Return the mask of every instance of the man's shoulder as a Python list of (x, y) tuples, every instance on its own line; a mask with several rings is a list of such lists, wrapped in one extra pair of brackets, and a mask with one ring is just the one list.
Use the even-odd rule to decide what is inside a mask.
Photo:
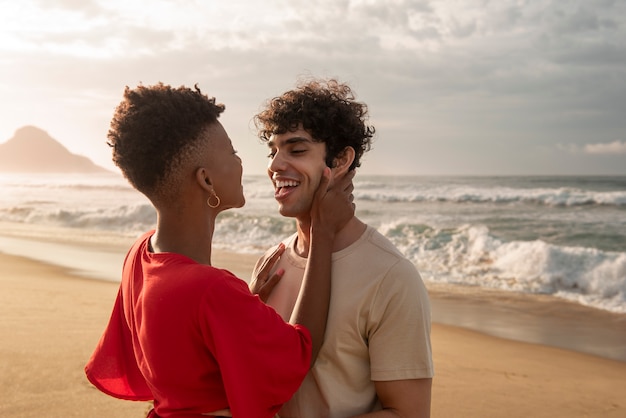
[(368, 243), (373, 247), (373, 251), (380, 252), (381, 255), (386, 255), (389, 257), (399, 259), (405, 259), (406, 261), (406, 256), (392, 243), (390, 239), (385, 236), (375, 228), (369, 225), (368, 225), (366, 230), (367, 238)]
[(285, 246), (285, 253), (280, 257), (274, 267), (278, 267), (280, 266), (285, 267), (283, 264), (288, 261), (289, 261), (288, 265), (292, 265), (299, 266), (302, 264), (302, 269), (306, 264), (306, 259), (301, 260), (294, 256), (294, 252), (293, 247), (297, 233), (291, 235), (286, 237), (279, 243), (272, 246), (265, 251), (257, 260), (254, 270), (255, 271), (269, 258), (273, 255), (279, 245), (282, 244)]
[(282, 239), (279, 243), (278, 243), (270, 247), (264, 252), (260, 258), (260, 259), (264, 259), (266, 258), (275, 251), (277, 247), (281, 244), (285, 245), (288, 249), (290, 245), (293, 245), (294, 239), (297, 235), (298, 234), (294, 233)]
[[(368, 225), (366, 230), (351, 252), (353, 256), (358, 258), (358, 263), (362, 265), (367, 271), (384, 275), (391, 273), (412, 276), (420, 276), (414, 264), (385, 236), (372, 226)], [(353, 258), (350, 262), (354, 262)]]

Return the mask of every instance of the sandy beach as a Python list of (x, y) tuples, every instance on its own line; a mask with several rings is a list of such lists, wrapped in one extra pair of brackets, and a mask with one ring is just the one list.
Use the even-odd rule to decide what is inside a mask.
[[(431, 288), (433, 309), (442, 320), (433, 324), (432, 339), (436, 372), (433, 390), (432, 417), (626, 417), (626, 362), (545, 345), (525, 343), (470, 330), (465, 327), (449, 325), (454, 321), (443, 314), (454, 306), (489, 306), (513, 317), (517, 307), (531, 302), (548, 324), (543, 333), (551, 334), (550, 327), (568, 321), (582, 324), (582, 329), (604, 330), (599, 336), (624, 335), (625, 326), (623, 316), (606, 314), (585, 308), (563, 311), (553, 302), (512, 297), (499, 298), (494, 295), (485, 304), (485, 295), (464, 294), (444, 288)], [(0, 417), (83, 417), (88, 416), (143, 417), (148, 404), (116, 400), (100, 393), (89, 384), (84, 376), (83, 368), (108, 320), (118, 283), (90, 278), (78, 271), (19, 256), (0, 253)], [(218, 252), (214, 256), (214, 263), (242, 275), (251, 270), (256, 257)]]

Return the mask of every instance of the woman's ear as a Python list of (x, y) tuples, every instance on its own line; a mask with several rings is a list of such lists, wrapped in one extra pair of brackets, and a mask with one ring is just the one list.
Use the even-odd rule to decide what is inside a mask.
[(353, 148), (349, 146), (347, 146), (338, 154), (333, 161), (333, 166), (332, 168), (334, 176), (344, 174), (348, 171), (354, 160), (355, 156), (355, 152)]
[(203, 167), (201, 167), (196, 170), (196, 180), (199, 186), (209, 192), (213, 190), (213, 187), (208, 170)]

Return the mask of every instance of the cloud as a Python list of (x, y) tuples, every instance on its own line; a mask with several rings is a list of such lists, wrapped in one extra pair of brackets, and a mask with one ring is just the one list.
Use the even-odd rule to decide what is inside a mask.
[(92, 17), (100, 15), (104, 12), (104, 9), (100, 6), (96, 0), (37, 0), (32, 3), (37, 5), (40, 9), (49, 11), (54, 10), (59, 11), (68, 11), (74, 13), (81, 13), (88, 17)]
[(557, 149), (572, 154), (610, 155), (615, 155), (626, 154), (626, 141), (622, 142), (616, 139), (616, 141), (603, 143), (590, 143), (581, 145), (572, 143), (562, 144), (557, 144)]
[(585, 153), (592, 154), (604, 154), (608, 155), (621, 154), (626, 154), (626, 141), (622, 142), (616, 140), (612, 142), (608, 143), (602, 143), (586, 144), (583, 149)]
[[(547, 152), (572, 161), (619, 160), (614, 171), (623, 172), (624, 143), (626, 91), (626, 5), (623, 0), (460, 0), (285, 0), (212, 2), (201, 0), (155, 0), (147, 7), (144, 2), (128, 0), (23, 0), (7, 3), (0, 16), (4, 32), (0, 40), (0, 93), (14, 99), (0, 104), (4, 121), (29, 119), (33, 113), (49, 116), (45, 124), (71, 116), (76, 123), (63, 123), (68, 131), (82, 121), (106, 127), (114, 106), (120, 101), (123, 86), (161, 81), (175, 85), (199, 83), (202, 90), (226, 103), (230, 133), (245, 138), (248, 120), (263, 101), (291, 87), (299, 75), (333, 76), (350, 83), (359, 99), (367, 103), (381, 139), (369, 162), (386, 153), (394, 160), (386, 166), (397, 166), (420, 167), (432, 160), (437, 142), (443, 162), (454, 161), (459, 172), (477, 162), (479, 153), (489, 154), (544, 146)], [(12, 132), (16, 127), (5, 121), (0, 127)], [(620, 155), (615, 158), (595, 158), (591, 155), (609, 154)], [(510, 164), (531, 171), (514, 158)], [(97, 115), (101, 122), (90, 121)]]

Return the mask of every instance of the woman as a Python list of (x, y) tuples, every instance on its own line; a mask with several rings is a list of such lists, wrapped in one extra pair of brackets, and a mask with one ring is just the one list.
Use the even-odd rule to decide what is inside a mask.
[[(158, 84), (148, 87), (126, 88), (123, 101), (116, 110), (108, 135), (114, 161), (131, 184), (150, 199), (157, 212), (157, 227), (137, 240), (126, 256), (120, 288), (109, 324), (85, 369), (88, 379), (103, 392), (119, 398), (133, 400), (155, 400), (151, 417), (185, 417), (230, 414), (235, 417), (272, 417), (296, 390), (315, 359), (323, 339), (330, 295), (330, 259), (334, 235), (353, 215), (351, 176), (330, 182), (328, 169), (317, 191), (312, 216), (310, 256), (300, 303), (289, 324), (248, 290), (247, 284), (229, 272), (211, 266), (211, 246), (216, 217), (222, 210), (244, 206), (241, 162), (218, 118), (225, 108), (196, 89)], [(267, 285), (264, 294), (279, 277), (268, 277), (269, 266), (260, 272), (259, 283)]]

